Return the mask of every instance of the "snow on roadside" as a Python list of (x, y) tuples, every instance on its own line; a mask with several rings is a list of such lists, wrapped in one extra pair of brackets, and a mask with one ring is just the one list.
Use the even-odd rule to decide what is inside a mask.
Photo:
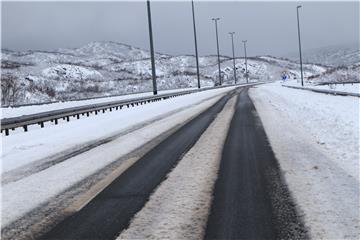
[(121, 233), (118, 239), (202, 239), (212, 198), (213, 186), (216, 180), (222, 149), (233, 114), (236, 97), (233, 97), (225, 106), (214, 121), (202, 135), (196, 143), (184, 156), (162, 184), (157, 188), (141, 211), (135, 215), (128, 229)]
[(4, 173), (34, 161), (36, 161), (70, 149), (79, 148), (92, 141), (111, 136), (116, 134), (131, 126), (147, 121), (155, 117), (202, 101), (210, 97), (230, 91), (233, 87), (228, 88), (216, 89), (192, 94), (140, 106), (133, 108), (110, 112), (76, 120), (57, 125), (50, 123), (46, 127), (42, 129), (37, 126), (29, 126), (29, 132), (25, 133), (21, 129), (17, 129), (8, 136), (3, 138), (2, 159), (2, 169)]
[[(126, 95), (111, 97), (96, 98), (92, 99), (84, 100), (73, 101), (59, 102), (40, 105), (34, 105), (18, 107), (11, 107), (1, 108), (2, 113), (1, 118), (5, 118), (16, 117), (24, 115), (33, 114), (48, 111), (74, 107), (82, 106), (90, 104), (102, 103), (106, 102), (123, 100), (132, 99), (143, 97), (148, 97), (154, 94), (151, 92), (147, 92), (143, 93), (131, 94)], [(179, 89), (159, 91), (158, 94), (164, 94), (185, 91), (190, 90), (194, 90), (194, 88), (185, 88), (183, 89)]]
[[(171, 129), (214, 104), (225, 92), (233, 88), (228, 88), (193, 94), (166, 101), (158, 102), (164, 104), (156, 107), (152, 104), (146, 105), (137, 110), (133, 109), (132, 113), (139, 112), (136, 114), (128, 115), (124, 112), (118, 111), (118, 115), (104, 114), (105, 119), (94, 122), (112, 126), (109, 130), (116, 131), (121, 128), (120, 124), (113, 124), (126, 120), (128, 125), (147, 120), (151, 112), (158, 114), (161, 112), (173, 110), (181, 106), (189, 106), (190, 104), (199, 103), (179, 112), (125, 135), (121, 136), (110, 142), (99, 146), (88, 151), (59, 163), (44, 170), (2, 186), (2, 224), (5, 226), (15, 220), (59, 194), (83, 179), (98, 171), (109, 164), (146, 143), (166, 131)], [(23, 160), (28, 153), (26, 148), (20, 147), (37, 140), (44, 141), (45, 148), (33, 150), (29, 152), (40, 151), (49, 151), (54, 145), (69, 141), (79, 134), (84, 134), (83, 139), (88, 139), (92, 125), (88, 119), (78, 120), (68, 124), (64, 124), (68, 130), (48, 128), (50, 132), (46, 132), (46, 128), (39, 131), (40, 135), (34, 138), (35, 131), (31, 131), (25, 134), (18, 134), (18, 143), (14, 142), (13, 147), (20, 146), (17, 150), (21, 153), (15, 161)], [(8, 170), (13, 164), (6, 156), (2, 159), (7, 160), (4, 165)], [(6, 142), (9, 138), (4, 138), (5, 142), (5, 149), (10, 154), (9, 149), (6, 149)], [(88, 131), (88, 135), (83, 131), (77, 131), (79, 128)], [(58, 131), (62, 132), (66, 135), (55, 135)], [(22, 137), (29, 134), (28, 140)], [(201, 101), (212, 96), (212, 98), (202, 102)], [(107, 123), (106, 119), (111, 119)], [(138, 114), (142, 115), (141, 119)], [(75, 124), (79, 122), (82, 124)]]
[[(339, 84), (321, 85), (306, 85), (303, 87), (317, 89), (321, 89), (333, 91), (347, 92), (352, 93), (360, 93), (360, 83), (356, 83), (352, 84)], [(291, 80), (293, 81), (288, 81), (284, 82), (283, 81), (284, 85), (292, 86), (301, 87), (301, 85), (299, 82), (295, 81)]]
[(343, 92), (356, 93), (360, 94), (360, 84), (358, 83), (356, 84), (343, 84), (345, 85), (340, 84), (324, 85), (311, 86), (311, 88), (320, 89), (322, 89), (334, 91), (339, 91)]
[(285, 178), (294, 197), (300, 208), (304, 213), (305, 224), (309, 227), (312, 238), (317, 239), (357, 239), (360, 235), (360, 228), (359, 149), (359, 99), (355, 97), (349, 97), (333, 96), (282, 87), (279, 82), (256, 87), (250, 91), (250, 96), (254, 102), (274, 151), (284, 172)]

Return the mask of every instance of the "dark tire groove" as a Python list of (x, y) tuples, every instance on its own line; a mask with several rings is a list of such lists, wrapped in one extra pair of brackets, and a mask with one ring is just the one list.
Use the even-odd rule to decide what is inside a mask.
[(146, 154), (108, 186), (82, 209), (73, 215), (68, 217), (39, 239), (113, 239), (123, 230), (127, 228), (131, 219), (144, 205), (155, 188), (165, 179), (168, 172), (173, 168), (184, 153), (192, 147), (200, 136), (223, 108), (226, 103), (235, 92), (235, 89), (223, 97), (207, 110), (186, 124)]
[(255, 108), (249, 97), (247, 89), (238, 96), (235, 113), (230, 126), (227, 138), (224, 145), (218, 178), (215, 184), (214, 196), (206, 228), (205, 239), (308, 239), (306, 229), (281, 173), (280, 167), (275, 157), (261, 123), (256, 114)]

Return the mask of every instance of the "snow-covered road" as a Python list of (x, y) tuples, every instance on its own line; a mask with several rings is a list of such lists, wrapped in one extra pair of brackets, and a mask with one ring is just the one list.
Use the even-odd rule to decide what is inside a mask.
[[(65, 124), (53, 125), (43, 129), (35, 129), (26, 133), (19, 133), (3, 138), (2, 175), (10, 181), (3, 182), (2, 191), (3, 195), (2, 204), (2, 221), (3, 227), (50, 200), (58, 194), (66, 190), (80, 181), (115, 161), (121, 157), (145, 144), (165, 132), (175, 128), (206, 109), (218, 100), (222, 96), (235, 87), (224, 88), (206, 91), (141, 106), (137, 108), (109, 113), (82, 119)], [(111, 138), (111, 140), (82, 153), (52, 164), (54, 159), (72, 151), (76, 151), (89, 144), (106, 138)], [(13, 177), (19, 173), (18, 169), (32, 172), (24, 175), (20, 178)], [(39, 169), (42, 164), (46, 166)]]
[(359, 98), (327, 95), (282, 87), (279, 82), (255, 87), (250, 92), (271, 144), (285, 175), (286, 180), (300, 209), (304, 212), (305, 222), (310, 229), (311, 236), (315, 239), (357, 239), (360, 235), (359, 151)]
[(136, 215), (135, 215), (129, 228), (122, 233), (118, 239), (143, 239), (147, 238), (168, 239), (200, 239), (203, 237), (211, 201), (212, 190), (217, 176), (223, 146), (234, 110), (234, 106), (236, 102), (236, 97), (233, 97), (225, 106), (223, 110), (200, 138), (190, 151), (186, 153), (174, 170), (168, 175), (166, 180), (158, 187), (142, 210)]
[[(26, 133), (19, 131), (3, 139), (2, 168), (2, 224), (6, 229), (4, 239), (19, 238), (33, 231), (47, 231), (46, 225), (57, 222), (51, 211), (62, 211), (60, 218), (75, 212), (121, 175), (148, 151), (162, 142), (175, 131), (215, 103), (234, 87), (196, 93), (133, 108), (85, 118), (64, 124), (50, 125), (43, 129), (36, 127)], [(256, 109), (251, 114), (258, 113), (288, 186), (311, 237), (315, 239), (356, 239), (360, 236), (359, 133), (359, 98), (328, 95), (282, 87), (280, 82), (255, 86), (248, 91)], [(181, 158), (159, 185), (144, 198), (149, 200), (133, 218), (128, 229), (123, 231), (119, 238), (191, 238), (198, 239), (203, 237), (208, 216), (215, 182), (219, 175), (219, 163), (224, 160), (221, 155), (228, 130), (234, 135), (235, 130), (231, 131), (229, 124), (234, 115), (235, 98), (232, 98), (191, 148)], [(234, 206), (244, 206), (258, 195), (246, 199), (234, 199)], [(246, 135), (237, 133), (236, 144), (242, 144), (249, 139)], [(248, 156), (248, 146), (238, 151)], [(268, 161), (257, 158), (259, 167)], [(245, 131), (250, 127), (236, 120)], [(246, 116), (240, 111), (237, 115), (240, 120)], [(170, 157), (168, 153), (161, 156), (164, 161)], [(132, 183), (136, 178), (134, 173), (128, 180)], [(248, 169), (236, 161), (239, 165), (236, 169)], [(235, 184), (246, 185), (243, 179)], [(243, 100), (238, 100), (239, 105), (245, 104)], [(250, 150), (261, 155), (262, 151)], [(151, 174), (146, 173), (146, 182)], [(255, 189), (248, 183), (248, 189)], [(141, 153), (131, 154), (143, 149)], [(68, 199), (65, 205), (62, 199)], [(83, 184), (91, 178), (90, 183)], [(178, 149), (181, 144), (175, 144)], [(155, 154), (154, 159), (160, 159)], [(268, 204), (274, 204), (270, 199)]]

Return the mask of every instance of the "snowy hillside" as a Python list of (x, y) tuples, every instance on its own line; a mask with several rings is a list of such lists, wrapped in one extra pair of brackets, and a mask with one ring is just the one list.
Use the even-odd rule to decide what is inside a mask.
[(342, 83), (351, 82), (349, 83), (359, 82), (360, 84), (360, 62), (358, 62), (358, 63), (347, 66), (341, 66), (329, 69), (326, 71), (320, 74), (311, 76), (308, 79), (312, 84), (319, 85), (331, 83)]
[[(359, 43), (352, 43), (354, 44), (342, 45), (337, 45), (308, 50), (303, 51), (303, 61), (306, 63), (313, 63), (320, 64), (333, 67), (344, 66), (355, 64), (360, 62), (360, 54)], [(299, 59), (298, 53), (293, 53), (287, 56), (294, 61), (298, 61)]]
[[(38, 103), (114, 95), (138, 92), (151, 91), (152, 87), (151, 76), (151, 65), (148, 51), (120, 43), (110, 42), (92, 42), (84, 46), (74, 49), (59, 49), (55, 51), (31, 51), (17, 52), (9, 50), (2, 50), (1, 66), (2, 74), (2, 106)], [(156, 53), (156, 68), (158, 88), (161, 90), (190, 87), (195, 87), (197, 83), (195, 57), (190, 55), (174, 56)], [(256, 57), (248, 59), (248, 73), (251, 80), (279, 80), (283, 72), (287, 72), (291, 79), (300, 78), (298, 63), (287, 60), (267, 56), (265, 57)], [(202, 86), (213, 86), (218, 84), (218, 75), (217, 58), (215, 55), (199, 57), (201, 81)], [(233, 83), (232, 59), (226, 56), (221, 56), (221, 68), (224, 84)], [(328, 70), (328, 68), (312, 64), (305, 64), (304, 69), (306, 77), (320, 74)], [(243, 58), (237, 58), (236, 63), (238, 82), (245, 82), (245, 62)]]

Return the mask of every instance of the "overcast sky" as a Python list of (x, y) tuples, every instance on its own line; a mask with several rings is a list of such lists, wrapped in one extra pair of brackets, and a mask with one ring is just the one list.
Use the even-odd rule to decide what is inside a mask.
[[(342, 1), (336, 2), (267, 1), (263, 2), (227, 1), (214, 1), (208, 2), (195, 0), (195, 9), (199, 49), (199, 55), (216, 54), (215, 27), (211, 17), (220, 17), (219, 26), (220, 53), (231, 55), (231, 42), (228, 32), (232, 31), (236, 32), (235, 39), (236, 54), (240, 56), (243, 52), (241, 40), (247, 39), (249, 55), (269, 54), (278, 56), (297, 51), (298, 47), (296, 13), (296, 4), (302, 4), (300, 11), (302, 42), (303, 50), (332, 45), (338, 45), (359, 42), (359, 1), (347, 2)], [(14, 50), (51, 50), (59, 48), (78, 47), (92, 41), (113, 41), (125, 43), (145, 49), (149, 49), (149, 42), (146, 1), (93, 2), (2, 2), (2, 48)], [(194, 53), (191, 2), (187, 1), (151, 1), (151, 5), (155, 51), (177, 55)]]

